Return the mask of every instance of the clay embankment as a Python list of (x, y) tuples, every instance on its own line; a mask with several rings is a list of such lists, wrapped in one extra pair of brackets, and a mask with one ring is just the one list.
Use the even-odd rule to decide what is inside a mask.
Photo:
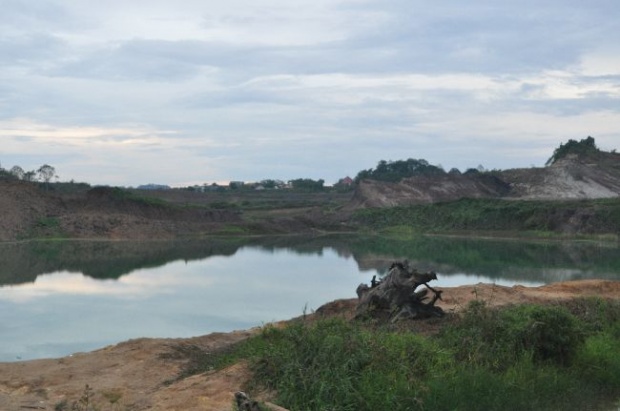
[(50, 237), (81, 238), (140, 239), (165, 239), (216, 232), (230, 223), (237, 223), (241, 221), (239, 214), (233, 211), (193, 207), (174, 206), (163, 202), (149, 201), (129, 196), (121, 190), (107, 187), (99, 187), (69, 194), (58, 193), (31, 183), (9, 180), (0, 180), (0, 241), (10, 241), (18, 239)]

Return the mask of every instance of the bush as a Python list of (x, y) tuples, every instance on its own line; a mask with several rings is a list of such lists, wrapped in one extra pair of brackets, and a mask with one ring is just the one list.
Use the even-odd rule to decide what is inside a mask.
[(288, 408), (299, 410), (350, 410), (375, 409), (408, 410), (416, 407), (418, 396), (424, 389), (424, 379), (437, 370), (447, 368), (450, 361), (449, 356), (441, 353), (433, 342), (409, 333), (394, 333), (366, 330), (359, 326), (340, 320), (324, 320), (312, 325), (299, 323), (283, 330), (270, 328), (261, 337), (261, 352), (254, 364), (257, 379), (278, 392), (280, 402)]
[(570, 314), (565, 308), (557, 306), (522, 305), (506, 311), (503, 316), (507, 324), (507, 338), (512, 341), (515, 350), (530, 353), (536, 361), (551, 361), (561, 365), (566, 365), (570, 363), (584, 340), (584, 336), (575, 317)]
[(577, 321), (565, 308), (557, 306), (524, 305), (498, 310), (488, 308), (483, 302), (473, 301), (465, 312), (462, 320), (455, 325), (444, 330), (442, 341), (446, 342), (455, 352), (459, 360), (497, 370), (505, 370), (518, 362), (524, 357), (529, 357), (536, 362), (550, 361), (560, 365), (568, 365), (585, 339)]
[(400, 331), (371, 327), (362, 322), (349, 322), (339, 319), (321, 319), (314, 322), (299, 321), (284, 328), (266, 327), (261, 334), (237, 346), (232, 357), (249, 359), (254, 373), (254, 388), (267, 388), (277, 394), (276, 402), (292, 410), (477, 410), (481, 409), (500, 410), (538, 409), (543, 410), (578, 409), (597, 409), (603, 402), (620, 396), (620, 324), (615, 304), (592, 300), (570, 305), (571, 309), (585, 305), (592, 307), (597, 305), (604, 318), (597, 329), (585, 332), (585, 321), (564, 307), (528, 305), (493, 309), (481, 301), (473, 301), (460, 317), (446, 323), (441, 332), (433, 337), (420, 336), (398, 326)]

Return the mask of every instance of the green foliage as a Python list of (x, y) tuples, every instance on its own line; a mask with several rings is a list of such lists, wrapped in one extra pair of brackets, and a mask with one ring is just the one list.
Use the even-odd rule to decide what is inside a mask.
[(585, 139), (578, 141), (570, 139), (567, 143), (561, 145), (557, 148), (554, 151), (553, 155), (547, 160), (546, 165), (550, 165), (565, 157), (572, 154), (581, 157), (599, 152), (599, 150), (596, 146), (594, 137), (589, 136)]
[(456, 365), (452, 373), (444, 375), (429, 382), (427, 388), (427, 394), (423, 400), (423, 406), (414, 409), (419, 410), (460, 410), (464, 411), (493, 410), (503, 411), (542, 410), (591, 409), (596, 400), (592, 400), (588, 394), (579, 395), (579, 380), (575, 375), (554, 367), (543, 365), (536, 365), (525, 358), (502, 373), (498, 373), (483, 367), (473, 367), (463, 364)]
[(60, 223), (57, 217), (43, 217), (39, 219), (38, 219), (36, 223), (36, 226), (40, 228), (58, 228)]
[(614, 387), (620, 387), (620, 334), (612, 330), (608, 330), (591, 337), (586, 341), (584, 348), (579, 354), (577, 360), (587, 376), (594, 380), (600, 380), (609, 381)]
[(238, 204), (234, 202), (224, 201), (215, 201), (211, 203), (210, 202), (208, 206), (213, 209), (225, 210), (226, 209), (230, 210), (231, 209), (238, 209), (239, 205)]
[(293, 189), (307, 191), (320, 191), (324, 190), (324, 179), (314, 180), (306, 178), (300, 178), (298, 179), (290, 180), (289, 182), (292, 186)]
[(404, 226), (412, 227), (414, 231), (421, 232), (484, 231), (518, 231), (543, 232), (561, 232), (570, 218), (576, 214), (589, 215), (578, 228), (584, 233), (620, 233), (620, 200), (614, 199), (561, 201), (509, 201), (498, 199), (463, 199), (453, 202), (384, 208), (373, 208), (356, 210), (351, 220), (360, 226), (376, 230), (385, 230), (391, 227)]
[(484, 302), (476, 301), (465, 310), (462, 316), (447, 323), (441, 333), (432, 337), (425, 337), (405, 331), (371, 328), (360, 322), (349, 323), (339, 319), (320, 320), (310, 323), (299, 321), (285, 328), (267, 327), (258, 335), (237, 346), (234, 356), (249, 359), (255, 373), (255, 389), (268, 388), (278, 393), (277, 402), (288, 408), (298, 410), (455, 410), (510, 410), (533, 409), (549, 410), (595, 408), (601, 405), (594, 401), (620, 396), (620, 331), (620, 310), (616, 305), (602, 301), (581, 301), (578, 306), (592, 308), (597, 307), (606, 313), (595, 331), (584, 332), (589, 316), (581, 317), (571, 314), (576, 307), (526, 305), (492, 310)]
[(383, 409), (400, 410), (409, 409), (417, 404), (416, 392), (423, 388), (420, 378), (429, 375), (432, 370), (441, 369), (448, 366), (447, 357), (441, 353), (433, 342), (412, 334), (397, 334), (380, 331), (370, 331), (341, 320), (324, 320), (312, 325), (300, 322), (284, 329), (268, 328), (258, 339), (254, 368), (257, 380), (265, 382), (268, 387), (279, 392), (279, 402), (289, 408), (299, 410), (323, 410)]
[(50, 216), (38, 218), (30, 229), (27, 236), (30, 238), (45, 238), (52, 239), (50, 238), (60, 239), (65, 238), (66, 234), (61, 228), (60, 220), (56, 217)]
[(457, 358), (495, 370), (505, 370), (521, 361), (524, 356), (536, 363), (549, 361), (559, 365), (569, 364), (585, 338), (576, 320), (565, 308), (533, 305), (522, 305), (499, 311), (487, 308), (483, 302), (475, 301), (466, 312), (462, 321), (457, 326), (447, 329), (445, 341), (455, 345), (449, 347), (456, 353)]
[(415, 160), (410, 158), (406, 160), (390, 161), (380, 160), (375, 169), (361, 170), (355, 178), (356, 183), (364, 179), (369, 179), (392, 182), (397, 182), (404, 178), (421, 175), (437, 175), (446, 174), (442, 168), (430, 164), (424, 159)]

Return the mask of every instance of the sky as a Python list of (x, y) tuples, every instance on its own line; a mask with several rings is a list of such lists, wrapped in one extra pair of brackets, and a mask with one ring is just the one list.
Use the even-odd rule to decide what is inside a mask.
[(0, 166), (7, 169), (17, 164), (28, 172), (48, 163), (56, 169), (59, 180), (123, 186), (152, 183), (182, 186), (216, 182), (308, 178), (325, 180), (327, 184), (376, 166), (380, 160), (424, 159), (442, 167), (500, 169), (542, 166), (560, 143), (593, 136), (601, 150), (620, 149), (620, 4), (615, 0), (564, 0), (505, 2), (486, 0), (230, 0), (224, 1), (201, 0), (0, 0)]

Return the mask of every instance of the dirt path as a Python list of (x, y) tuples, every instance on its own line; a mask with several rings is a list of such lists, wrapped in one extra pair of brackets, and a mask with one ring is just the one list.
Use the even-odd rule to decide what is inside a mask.
[[(12, 363), (0, 363), (0, 410), (70, 410), (73, 402), (86, 399), (99, 410), (175, 410), (182, 411), (199, 410), (208, 411), (232, 409), (233, 394), (242, 388), (249, 376), (248, 368), (242, 362), (216, 372), (194, 376), (175, 381), (183, 364), (182, 360), (167, 358), (161, 354), (170, 353), (173, 346), (196, 346), (207, 351), (217, 350), (244, 339), (258, 330), (250, 330), (223, 334), (219, 333), (188, 339), (135, 339), (88, 353), (61, 358)], [(444, 288), (444, 300), (441, 304), (445, 311), (458, 311), (474, 299), (481, 299), (493, 306), (534, 302), (549, 302), (582, 296), (597, 296), (613, 299), (620, 299), (620, 281), (586, 280), (560, 283), (539, 287), (506, 287), (489, 284), (482, 284)], [(355, 305), (355, 300), (341, 300), (328, 304), (318, 311), (322, 315), (351, 315)]]

